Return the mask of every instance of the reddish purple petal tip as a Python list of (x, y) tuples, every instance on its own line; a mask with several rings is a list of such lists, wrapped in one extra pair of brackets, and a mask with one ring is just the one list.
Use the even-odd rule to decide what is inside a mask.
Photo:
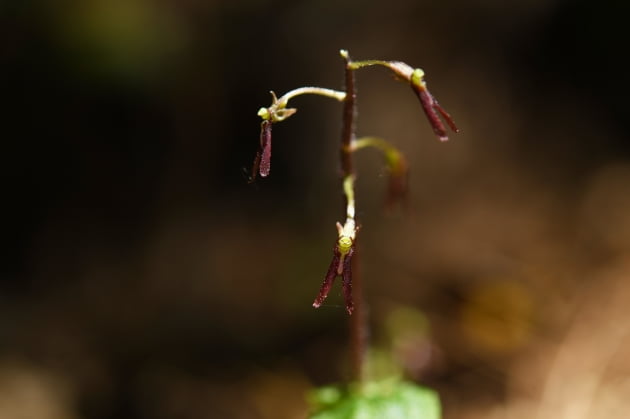
[(443, 109), (435, 99), (434, 100), (434, 108), (438, 111), (449, 126), (452, 131), (458, 134), (459, 130), (455, 123), (450, 114)]

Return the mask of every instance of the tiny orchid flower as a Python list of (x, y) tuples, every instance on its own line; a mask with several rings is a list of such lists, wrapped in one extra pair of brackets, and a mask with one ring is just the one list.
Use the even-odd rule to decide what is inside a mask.
[(313, 307), (319, 308), (327, 296), (337, 275), (342, 277), (342, 288), (347, 312), (351, 315), (354, 309), (354, 305), (352, 295), (352, 259), (355, 249), (356, 228), (353, 220), (348, 219), (343, 227), (340, 223), (336, 223), (339, 237), (333, 249), (333, 257), (324, 280), (322, 284), (318, 295), (313, 303)]
[(261, 107), (257, 114), (262, 118), (260, 137), (260, 148), (255, 158), (252, 169), (251, 181), (255, 180), (258, 173), (262, 177), (266, 177), (270, 174), (272, 135), (272, 123), (282, 121), (294, 114), (298, 110), (291, 108), (286, 108), (287, 100), (278, 100), (274, 92), (271, 90), (272, 100), (272, 104), (269, 108)]
[(250, 178), (250, 182), (253, 182), (258, 174), (262, 177), (266, 177), (270, 174), (271, 152), (271, 134), (272, 124), (284, 121), (285, 120), (296, 113), (297, 109), (287, 107), (290, 99), (297, 96), (305, 94), (313, 94), (331, 97), (342, 102), (345, 98), (345, 92), (316, 87), (304, 87), (293, 90), (278, 98), (275, 93), (271, 90), (272, 104), (268, 107), (261, 107), (257, 114), (263, 120), (261, 124), (260, 143), (260, 148), (255, 158), (252, 168), (252, 172)]
[(448, 137), (445, 126), (438, 115), (438, 112), (455, 133), (459, 132), (452, 118), (438, 103), (432, 94), (428, 91), (424, 77), (425, 74), (423, 70), (418, 68), (415, 69), (404, 62), (396, 61), (369, 60), (357, 61), (350, 63), (350, 69), (357, 69), (368, 66), (378, 65), (388, 67), (394, 74), (397, 79), (409, 82), (412, 89), (419, 99), (426, 115), (435, 133), (441, 141), (447, 141)]
[(441, 141), (448, 141), (448, 136), (444, 124), (437, 114), (439, 113), (453, 132), (457, 133), (459, 130), (455, 124), (451, 116), (442, 108), (434, 97), (429, 91), (424, 80), (424, 71), (420, 69), (415, 69), (411, 75), (410, 80), (412, 89), (419, 99), (426, 115), (435, 133)]

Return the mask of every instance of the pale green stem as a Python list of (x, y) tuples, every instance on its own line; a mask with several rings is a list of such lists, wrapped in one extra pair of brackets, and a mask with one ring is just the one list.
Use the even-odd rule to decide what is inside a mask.
[(369, 66), (378, 65), (384, 66), (389, 68), (391, 67), (391, 63), (387, 61), (383, 60), (363, 60), (361, 61), (352, 61), (350, 64), (350, 68), (353, 70), (360, 69), (360, 68)]
[(355, 208), (354, 185), (354, 176), (350, 175), (344, 179), (343, 186), (344, 194), (346, 195), (347, 205), (347, 218), (355, 219)]
[(427, 88), (423, 80), (424, 72), (422, 69), (415, 69), (403, 62), (399, 61), (373, 60), (363, 60), (361, 61), (351, 61), (348, 65), (351, 70), (356, 70), (365, 67), (373, 66), (377, 65), (386, 67), (395, 73), (398, 78), (408, 81), (413, 85), (416, 85), (422, 88)]
[(314, 87), (302, 87), (290, 91), (278, 99), (278, 107), (282, 108), (287, 106), (289, 100), (297, 96), (305, 94), (311, 94), (323, 96), (332, 98), (337, 100), (341, 102), (345, 100), (346, 94), (345, 92), (335, 90), (326, 88)]
[(357, 231), (355, 217), (354, 179), (354, 175), (349, 175), (344, 178), (343, 184), (343, 188), (347, 203), (346, 212), (346, 219), (343, 226), (339, 223), (337, 223), (338, 235), (339, 233), (338, 247), (341, 254), (341, 261), (339, 267), (339, 274), (342, 274), (343, 259), (353, 246)]
[(339, 248), (343, 255), (344, 251), (347, 252), (356, 238), (357, 231), (355, 217), (354, 179), (354, 175), (347, 175), (343, 181), (343, 188), (347, 203), (346, 210), (346, 219), (342, 227), (341, 223), (337, 223), (337, 227), (339, 236)]
[(259, 109), (258, 114), (263, 120), (270, 120), (273, 122), (280, 122), (286, 119), (295, 113), (298, 109), (287, 108), (288, 102), (291, 99), (299, 95), (310, 94), (333, 98), (339, 101), (344, 101), (346, 96), (345, 92), (338, 91), (331, 89), (316, 87), (302, 87), (290, 91), (278, 99), (273, 91), (271, 91), (272, 99), (272, 105), (267, 108), (263, 107)]

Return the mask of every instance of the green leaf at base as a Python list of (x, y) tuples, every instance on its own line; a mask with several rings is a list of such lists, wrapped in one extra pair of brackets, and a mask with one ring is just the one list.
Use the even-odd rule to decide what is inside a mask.
[(315, 409), (309, 419), (441, 419), (441, 408), (438, 395), (432, 390), (418, 386), (412, 383), (395, 379), (381, 381), (365, 383), (360, 389), (346, 391), (336, 387), (325, 387), (317, 389), (311, 394), (311, 403)]

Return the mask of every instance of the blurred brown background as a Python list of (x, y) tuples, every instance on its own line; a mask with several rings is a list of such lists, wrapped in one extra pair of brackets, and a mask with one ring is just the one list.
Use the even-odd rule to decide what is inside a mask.
[[(630, 37), (627, 29), (630, 6), (623, 1), (402, 1), (23, 0), (0, 3), (0, 50), (4, 109), (2, 117), (3, 239), (5, 247), (0, 283), (0, 418), (77, 419), (299, 418), (305, 414), (304, 393), (311, 387), (343, 380), (347, 375), (347, 324), (337, 285), (325, 306), (316, 311), (310, 307), (331, 257), (335, 222), (343, 216), (337, 163), (340, 105), (322, 97), (296, 98), (298, 114), (275, 129), (272, 176), (249, 186), (246, 174), (258, 145), (258, 107), (268, 105), (270, 88), (280, 94), (305, 84), (341, 88), (342, 66), (337, 50), (347, 48), (355, 59), (396, 59), (424, 68), (430, 88), (462, 130), (443, 145), (433, 135), (413, 94), (381, 68), (358, 72), (359, 106), (358, 134), (384, 136), (404, 150), (412, 168), (409, 212), (384, 215), (385, 171), (378, 156), (366, 151), (359, 156), (358, 213), (362, 227), (362, 272), (370, 305), (373, 344), (402, 366), (407, 376), (440, 391), (446, 418), (623, 418), (630, 410), (630, 325), (630, 143), (627, 135), (629, 84), (623, 59)], [(402, 328), (401, 309), (417, 320)]]

